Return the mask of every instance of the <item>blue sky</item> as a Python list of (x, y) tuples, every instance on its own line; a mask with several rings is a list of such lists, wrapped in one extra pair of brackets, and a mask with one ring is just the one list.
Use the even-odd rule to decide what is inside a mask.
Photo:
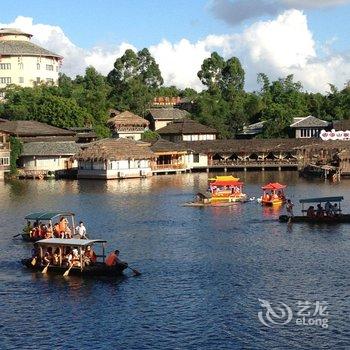
[[(335, 71), (330, 74), (324, 73), (323, 87), (327, 79), (334, 83), (342, 84), (344, 77), (344, 70), (339, 72), (339, 67), (350, 62), (348, 58), (350, 43), (350, 1), (346, 0), (184, 0), (64, 0), (57, 1), (46, 0), (0, 0), (1, 9), (0, 20), (1, 25), (11, 25), (20, 16), (32, 18), (32, 31), (37, 42), (64, 55), (67, 63), (64, 68), (70, 74), (80, 73), (80, 67), (73, 68), (80, 62), (84, 65), (96, 63), (97, 68), (105, 74), (116, 57), (121, 54), (126, 44), (137, 49), (153, 47), (152, 53), (160, 60), (165, 60), (159, 64), (164, 71), (166, 82), (181, 85), (181, 78), (197, 87), (196, 74), (201, 61), (215, 49), (225, 56), (238, 55), (245, 67), (252, 70), (250, 84), (252, 89), (254, 77), (261, 67), (267, 67), (267, 72), (276, 77), (290, 72), (301, 78), (306, 72), (310, 72), (315, 62), (320, 65), (325, 59), (329, 60), (319, 69), (327, 70), (330, 66)], [(268, 32), (270, 39), (258, 33), (271, 22), (275, 23), (276, 31), (286, 30), (288, 34), (293, 26), (297, 29), (295, 38), (290, 37), (293, 48), (291, 54), (297, 57), (295, 63), (286, 57), (286, 63), (279, 53), (278, 36), (273, 33), (274, 24)], [(63, 34), (74, 46), (74, 52), (67, 49), (56, 35), (41, 37), (38, 24), (60, 28)], [(166, 66), (167, 57), (175, 56), (179, 59), (182, 50), (184, 59), (182, 65), (172, 71)], [(186, 74), (193, 74), (193, 79), (186, 80), (185, 74), (179, 76), (181, 69), (186, 63), (194, 65), (192, 71), (188, 70)], [(259, 46), (261, 41), (267, 43), (258, 50), (266, 53), (254, 57), (254, 45)], [(315, 81), (310, 81), (305, 84), (312, 89), (316, 88)], [(241, 42), (252, 37), (252, 31), (254, 39), (249, 45)], [(278, 16), (286, 13), (287, 18), (278, 20)], [(163, 39), (170, 45), (166, 48), (161, 44)], [(342, 55), (343, 62), (336, 62), (338, 55)], [(276, 41), (276, 45), (272, 48), (268, 40)], [(196, 55), (201, 59), (191, 61), (191, 57)], [(301, 71), (295, 71), (296, 66), (303, 66)], [(83, 62), (78, 60), (78, 55), (84, 56)], [(100, 59), (93, 47), (98, 47)], [(299, 13), (291, 13), (293, 8), (297, 9)], [(106, 62), (104, 66), (100, 64), (103, 58)], [(211, 39), (210, 35), (216, 35), (215, 40)], [(278, 65), (277, 58), (282, 62)], [(300, 55), (305, 59), (299, 60)], [(186, 38), (186, 42), (179, 41)]]

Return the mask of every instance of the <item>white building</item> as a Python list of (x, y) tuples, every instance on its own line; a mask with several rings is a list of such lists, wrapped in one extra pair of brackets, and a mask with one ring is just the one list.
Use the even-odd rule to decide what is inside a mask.
[(78, 178), (90, 178), (113, 179), (143, 177), (152, 176), (152, 171), (151, 166), (156, 156), (150, 149), (150, 144), (125, 138), (120, 138), (116, 139), (104, 139), (88, 144), (86, 148), (79, 152), (76, 157), (78, 160)]
[(62, 57), (31, 42), (32, 35), (13, 28), (2, 28), (0, 31), (0, 89), (5, 87), (10, 84), (15, 84), (24, 87), (31, 87), (36, 84), (43, 82), (57, 84)]
[(310, 115), (306, 117), (295, 118), (294, 117), (293, 122), (290, 126), (291, 129), (294, 133), (293, 137), (298, 138), (319, 138), (321, 130), (325, 129), (330, 124), (326, 121), (320, 119)]

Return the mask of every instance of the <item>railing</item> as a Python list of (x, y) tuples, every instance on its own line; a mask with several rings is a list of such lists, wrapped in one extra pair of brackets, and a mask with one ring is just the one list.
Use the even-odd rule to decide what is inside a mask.
[(182, 169), (186, 168), (185, 164), (157, 164), (152, 166), (152, 170), (171, 170)]
[(262, 166), (277, 166), (284, 165), (288, 166), (289, 165), (293, 166), (298, 165), (298, 160), (296, 159), (276, 159), (272, 160), (268, 159), (270, 160), (213, 160), (210, 164), (210, 166)]

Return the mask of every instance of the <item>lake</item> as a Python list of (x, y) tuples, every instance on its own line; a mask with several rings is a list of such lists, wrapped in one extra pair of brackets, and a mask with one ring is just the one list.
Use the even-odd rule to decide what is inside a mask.
[[(349, 307), (350, 284), (349, 273), (350, 225), (323, 226), (300, 224), (287, 225), (277, 222), (279, 211), (263, 208), (255, 201), (227, 207), (195, 208), (181, 206), (185, 202), (191, 200), (196, 192), (206, 190), (209, 173), (155, 176), (147, 179), (101, 181), (83, 180), (38, 181), (28, 180), (0, 183), (0, 210), (1, 214), (0, 237), (0, 349), (7, 349), (291, 349), (350, 349)], [(20, 259), (30, 254), (31, 245), (13, 237), (25, 224), (23, 217), (30, 212), (45, 210), (70, 210), (76, 213), (77, 219), (85, 222), (90, 237), (107, 239), (109, 251), (119, 249), (124, 260), (143, 274), (134, 278), (130, 270), (119, 280), (86, 280), (76, 277), (53, 276), (30, 272), (21, 266)], [(287, 195), (295, 204), (295, 214), (299, 209), (298, 198), (334, 195), (345, 195), (343, 212), (350, 212), (350, 179), (337, 184), (300, 179), (295, 172), (236, 173), (245, 183), (245, 192), (251, 197), (261, 196), (261, 185), (273, 180), (288, 184)]]

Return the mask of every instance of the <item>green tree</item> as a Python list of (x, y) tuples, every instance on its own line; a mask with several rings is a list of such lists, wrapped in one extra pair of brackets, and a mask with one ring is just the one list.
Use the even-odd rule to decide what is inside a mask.
[(15, 174), (17, 173), (17, 161), (22, 152), (23, 147), (21, 142), (18, 138), (11, 136), (10, 137), (10, 146), (11, 150), (10, 157), (10, 173), (14, 175)]

